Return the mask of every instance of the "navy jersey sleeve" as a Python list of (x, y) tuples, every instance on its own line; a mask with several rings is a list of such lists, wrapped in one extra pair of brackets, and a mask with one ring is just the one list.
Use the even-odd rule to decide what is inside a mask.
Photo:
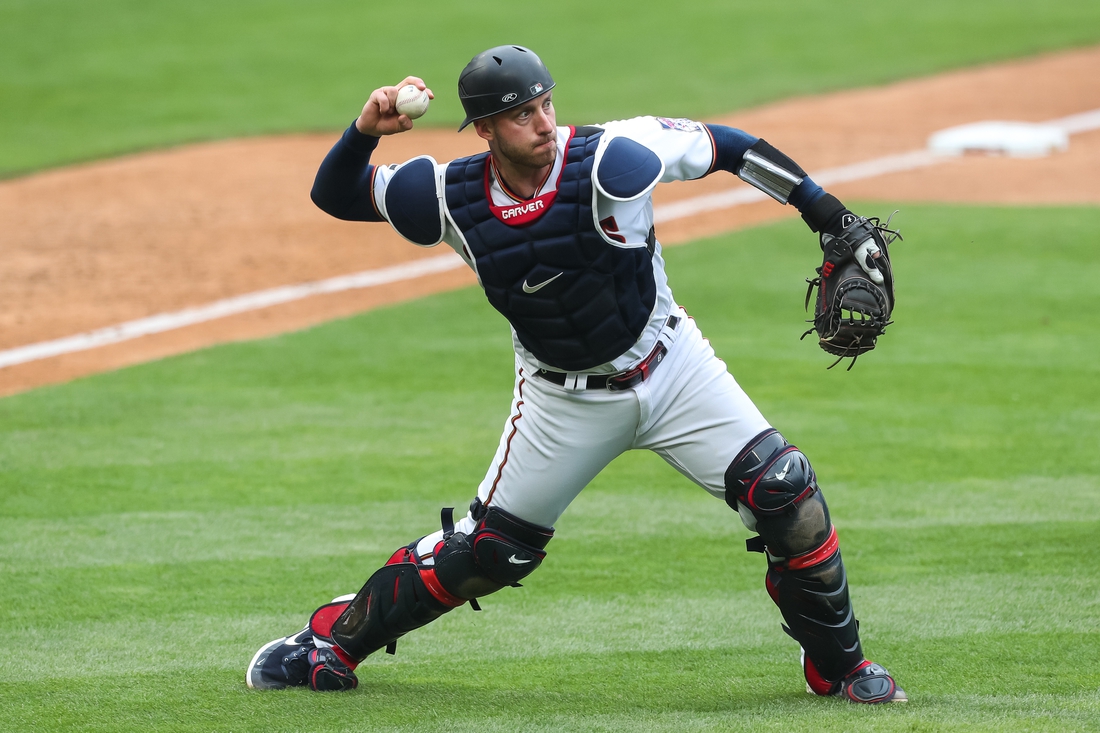
[[(713, 170), (724, 170), (736, 175), (742, 164), (745, 153), (760, 141), (759, 139), (738, 129), (716, 124), (706, 124), (713, 140), (715, 149)], [(803, 176), (802, 182), (792, 190), (788, 202), (804, 214), (809, 207), (826, 192), (808, 176)]]
[(375, 167), (369, 163), (371, 155), (378, 144), (379, 138), (359, 132), (353, 123), (331, 149), (320, 166), (311, 191), (311, 198), (318, 207), (332, 216), (343, 220), (377, 222), (385, 221), (375, 206), (372, 189)]

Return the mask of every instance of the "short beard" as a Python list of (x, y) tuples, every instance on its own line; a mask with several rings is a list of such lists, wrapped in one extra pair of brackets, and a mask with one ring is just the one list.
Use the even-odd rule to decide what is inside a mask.
[[(537, 151), (519, 146), (513, 146), (498, 138), (496, 142), (497, 152), (515, 166), (537, 170), (552, 164), (555, 160), (557, 152), (556, 143), (545, 150)], [(556, 135), (548, 140), (556, 140)]]

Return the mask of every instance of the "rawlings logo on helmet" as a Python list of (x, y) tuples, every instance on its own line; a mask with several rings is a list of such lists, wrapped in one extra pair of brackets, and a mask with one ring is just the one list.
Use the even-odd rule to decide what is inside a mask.
[(515, 100), (518, 96), (518, 94), (514, 93), (509, 93), (502, 97), (501, 101), (504, 103), (508, 103)]

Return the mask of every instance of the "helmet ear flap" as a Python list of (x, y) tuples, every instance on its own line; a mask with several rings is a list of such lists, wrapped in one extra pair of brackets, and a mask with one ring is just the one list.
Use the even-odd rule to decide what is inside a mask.
[(552, 89), (556, 83), (539, 57), (529, 49), (519, 46), (509, 45), (491, 48), (475, 56), (460, 74), (458, 85), (459, 97), (467, 116), (459, 127), (460, 131), (472, 122), (524, 104)]

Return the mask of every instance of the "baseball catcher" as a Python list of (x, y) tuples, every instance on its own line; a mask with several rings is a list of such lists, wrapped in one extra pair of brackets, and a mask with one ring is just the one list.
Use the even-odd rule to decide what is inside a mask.
[[(246, 668), (247, 685), (264, 690), (304, 685), (318, 691), (354, 689), (365, 658), (381, 649), (393, 654), (400, 638), (459, 607), (521, 583), (544, 563), (557, 520), (583, 488), (617, 456), (631, 449), (652, 450), (685, 477), (734, 509), (754, 536), (747, 548), (766, 556), (765, 587), (802, 652), (801, 670), (811, 692), (863, 704), (906, 701), (890, 673), (864, 657), (836, 531), (810, 459), (768, 422), (713, 351), (698, 325), (673, 298), (654, 222), (651, 192), (657, 184), (726, 172), (797, 208), (824, 245), (816, 327), (826, 349), (845, 357), (871, 349), (893, 307), (892, 280), (885, 240), (875, 222), (854, 215), (774, 146), (739, 129), (676, 118), (644, 117), (585, 126), (558, 126), (553, 101), (554, 79), (537, 55), (522, 46), (499, 46), (475, 56), (458, 77), (458, 93), (469, 125), (489, 150), (443, 164), (426, 155), (395, 165), (373, 165), (370, 159), (382, 137), (412, 129), (413, 119), (398, 110), (398, 89), (411, 85), (432, 96), (419, 77), (377, 89), (320, 165), (311, 196), (321, 210), (349, 221), (384, 222), (416, 246), (449, 246), (474, 271), (487, 299), (510, 326), (515, 354), (514, 390), (501, 438), (469, 509), (457, 519), (444, 509), (439, 529), (401, 546), (357, 591), (319, 607), (302, 630), (263, 645)], [(443, 367), (435, 378), (454, 378)]]

